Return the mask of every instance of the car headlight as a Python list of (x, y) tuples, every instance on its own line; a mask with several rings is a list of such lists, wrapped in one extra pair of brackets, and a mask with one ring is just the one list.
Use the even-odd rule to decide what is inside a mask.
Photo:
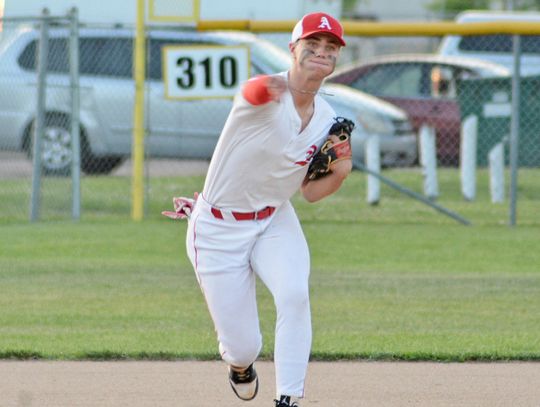
[(392, 121), (381, 115), (377, 113), (368, 111), (364, 111), (359, 113), (358, 113), (356, 118), (361, 125), (365, 128), (367, 132), (379, 134), (392, 134), (396, 131)]

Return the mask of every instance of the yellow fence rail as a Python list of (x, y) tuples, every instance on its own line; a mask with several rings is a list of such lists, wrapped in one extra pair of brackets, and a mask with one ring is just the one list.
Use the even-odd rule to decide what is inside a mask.
[[(470, 35), (508, 34), (531, 35), (540, 35), (540, 23), (534, 22), (499, 21), (471, 23), (437, 22), (370, 22), (343, 20), (342, 22), (346, 34), (354, 36), (421, 36)], [(216, 20), (201, 20), (196, 25), (196, 29), (201, 31), (210, 30), (239, 30), (255, 32), (287, 32), (292, 31), (296, 21)]]

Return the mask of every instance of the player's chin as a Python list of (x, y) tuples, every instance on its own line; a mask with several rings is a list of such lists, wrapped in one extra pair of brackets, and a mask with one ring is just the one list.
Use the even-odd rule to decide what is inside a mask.
[(330, 75), (334, 70), (334, 68), (333, 67), (323, 66), (316, 66), (311, 69), (312, 73), (322, 79), (323, 79)]
[(334, 72), (335, 67), (332, 63), (332, 65), (326, 65), (319, 67), (319, 70), (324, 77), (328, 76)]

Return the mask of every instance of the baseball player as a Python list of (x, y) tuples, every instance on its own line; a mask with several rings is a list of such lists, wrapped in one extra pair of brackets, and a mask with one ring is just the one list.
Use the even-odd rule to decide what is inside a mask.
[(303, 17), (294, 28), (289, 46), (292, 62), (291, 70), (276, 75), (255, 77), (248, 81), (237, 96), (212, 158), (202, 193), (193, 199), (175, 198), (175, 212), (164, 212), (175, 219), (189, 216), (186, 246), (216, 329), (221, 357), (228, 365), (229, 380), (235, 394), (242, 400), (251, 400), (257, 395), (259, 383), (254, 363), (262, 347), (256, 300), (256, 275), (268, 287), (274, 299), (277, 312), (274, 357), (276, 372), (276, 392), (275, 407), (296, 407), (304, 394), (304, 384), (311, 345), (311, 323), (308, 282), (310, 267), (308, 246), (289, 198), (299, 190), (308, 202), (315, 202), (337, 191), (351, 170), (350, 147), (340, 149), (340, 157), (330, 159), (325, 176), (319, 178), (306, 176), (310, 162), (326, 140), (336, 115), (327, 102), (318, 95), (319, 88), (326, 77), (333, 72), (341, 47), (345, 45), (342, 26), (336, 19), (326, 13), (312, 13)]

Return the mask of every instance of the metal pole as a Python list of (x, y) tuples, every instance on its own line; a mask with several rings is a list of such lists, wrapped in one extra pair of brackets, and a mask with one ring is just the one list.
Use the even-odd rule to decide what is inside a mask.
[(511, 122), (510, 145), (510, 169), (511, 173), (510, 182), (510, 195), (509, 222), (510, 226), (516, 226), (516, 220), (517, 192), (518, 170), (518, 157), (519, 135), (520, 107), (520, 35), (513, 35), (513, 52), (514, 64), (512, 80), (512, 107)]
[(42, 136), (44, 128), (45, 114), (46, 88), (46, 78), (48, 50), (48, 33), (49, 23), (48, 18), (49, 12), (46, 7), (42, 12), (43, 19), (41, 23), (38, 57), (37, 74), (37, 95), (36, 120), (34, 124), (33, 157), (32, 186), (31, 197), (30, 220), (35, 222), (39, 217), (42, 157), (41, 158)]
[(71, 169), (72, 181), (72, 217), (75, 221), (80, 219), (81, 203), (81, 190), (80, 186), (81, 176), (81, 162), (80, 139), (80, 121), (79, 112), (80, 101), (79, 78), (79, 54), (78, 21), (78, 10), (74, 6), (69, 13), (70, 19), (70, 37), (69, 44), (70, 66), (71, 107), (71, 131), (72, 153), (72, 165)]
[(134, 63), (135, 67), (135, 99), (133, 125), (132, 160), (133, 164), (132, 175), (132, 220), (139, 221), (143, 219), (144, 193), (144, 134), (145, 130), (144, 125), (144, 92), (145, 70), (145, 44), (144, 9), (145, 0), (137, 0), (136, 36), (135, 41)]
[(377, 172), (371, 170), (366, 167), (361, 163), (355, 162), (355, 166), (360, 170), (377, 178), (389, 186), (402, 193), (412, 198), (422, 202), (462, 224), (465, 225), (471, 225), (471, 222), (465, 218), (450, 210), (415, 192), (396, 183), (390, 179), (384, 176)]

